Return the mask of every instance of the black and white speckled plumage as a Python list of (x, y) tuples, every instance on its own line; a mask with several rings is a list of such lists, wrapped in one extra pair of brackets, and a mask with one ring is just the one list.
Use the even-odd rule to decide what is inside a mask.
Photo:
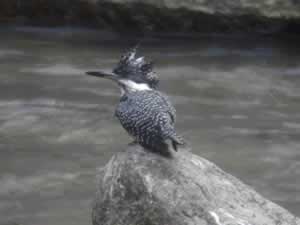
[(157, 85), (159, 81), (157, 74), (153, 72), (153, 65), (145, 61), (143, 57), (136, 58), (136, 48), (135, 48), (122, 56), (120, 61), (113, 71), (113, 73), (97, 72), (87, 72), (87, 74), (94, 76), (107, 78), (117, 82), (121, 89), (122, 95), (119, 104), (116, 109), (115, 114), (124, 128), (134, 139), (137, 143), (150, 150), (166, 155), (170, 155), (172, 148), (177, 151), (177, 146), (184, 143), (182, 138), (177, 135), (174, 128), (176, 117), (176, 112), (174, 108), (166, 95), (157, 90)]
[(144, 147), (164, 154), (168, 154), (170, 149), (167, 142), (169, 139), (173, 146), (174, 150), (177, 150), (177, 145), (183, 144), (183, 140), (176, 134), (174, 126), (176, 117), (176, 112), (174, 108), (171, 104), (167, 96), (156, 90), (149, 90), (145, 91), (139, 91), (128, 93), (123, 95), (117, 108), (115, 114), (127, 132), (140, 144)]

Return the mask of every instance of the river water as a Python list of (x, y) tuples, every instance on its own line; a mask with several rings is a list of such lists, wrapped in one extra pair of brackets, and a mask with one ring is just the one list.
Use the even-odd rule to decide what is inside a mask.
[[(114, 84), (96, 78), (84, 76), (84, 71), (97, 68), (110, 69), (117, 61), (121, 53), (137, 42), (133, 39), (126, 39), (109, 33), (75, 29), (6, 28), (0, 30), (0, 213), (0, 224), (18, 223), (26, 225), (91, 224), (90, 217), (91, 202), (95, 191), (95, 178), (97, 171), (125, 144), (131, 141), (113, 115), (119, 96), (119, 91)], [(156, 62), (156, 70), (161, 78), (160, 89), (169, 94), (178, 112), (177, 130), (186, 138), (193, 152), (212, 161), (225, 170), (253, 187), (264, 196), (283, 206), (300, 217), (300, 45), (296, 38), (282, 41), (266, 38), (226, 37), (208, 36), (191, 39), (146, 39), (142, 44), (142, 53)]]

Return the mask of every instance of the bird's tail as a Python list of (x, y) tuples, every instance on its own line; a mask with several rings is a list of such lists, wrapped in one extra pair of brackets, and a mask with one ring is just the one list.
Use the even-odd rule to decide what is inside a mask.
[(176, 146), (181, 145), (185, 145), (186, 143), (183, 138), (183, 137), (180, 136), (176, 134), (177, 135), (175, 135), (171, 137), (172, 143), (172, 145), (175, 151), (179, 150), (178, 149), (178, 147)]
[(183, 137), (179, 136), (176, 132), (174, 126), (170, 124), (165, 124), (165, 128), (162, 133), (163, 133), (164, 140), (168, 141), (168, 139), (171, 143), (174, 150), (177, 151), (178, 149), (178, 145), (185, 145), (186, 143)]

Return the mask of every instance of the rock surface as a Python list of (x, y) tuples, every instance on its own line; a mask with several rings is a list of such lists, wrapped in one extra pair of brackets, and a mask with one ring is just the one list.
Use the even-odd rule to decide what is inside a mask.
[[(254, 14), (258, 16), (262, 16), (274, 18), (300, 18), (300, 1), (294, 0), (224, 0), (220, 1), (202, 0), (184, 0), (186, 1), (178, 0), (144, 0), (143, 3), (154, 6), (158, 8), (177, 9), (181, 9), (183, 8), (192, 11), (196, 11), (205, 13), (210, 14), (215, 14), (220, 13), (222, 14), (233, 15)], [(136, 0), (106, 0), (106, 2), (110, 2), (122, 4), (128, 4), (139, 3), (142, 1)]]
[(116, 30), (120, 32), (157, 33), (155, 32), (172, 33), (250, 33), (268, 34), (279, 33), (300, 33), (300, 0), (224, 0), (220, 1), (204, 0), (146, 0), (142, 1), (138, 0), (0, 0), (0, 22), (15, 22), (28, 25), (83, 25)]
[(300, 219), (292, 215), (286, 210), (264, 198), (252, 189), (235, 178), (221, 170), (212, 163), (189, 152), (181, 151), (174, 155), (172, 159), (148, 152), (137, 146), (131, 146), (125, 151), (116, 154), (99, 174), (99, 183), (93, 210), (93, 225), (218, 225), (300, 225)]

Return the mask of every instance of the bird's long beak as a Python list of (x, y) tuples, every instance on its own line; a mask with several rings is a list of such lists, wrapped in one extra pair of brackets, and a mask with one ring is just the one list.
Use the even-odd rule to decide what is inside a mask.
[(118, 76), (115, 74), (111, 72), (97, 71), (90, 71), (85, 73), (88, 75), (102, 78), (110, 79), (116, 81), (118, 80)]

